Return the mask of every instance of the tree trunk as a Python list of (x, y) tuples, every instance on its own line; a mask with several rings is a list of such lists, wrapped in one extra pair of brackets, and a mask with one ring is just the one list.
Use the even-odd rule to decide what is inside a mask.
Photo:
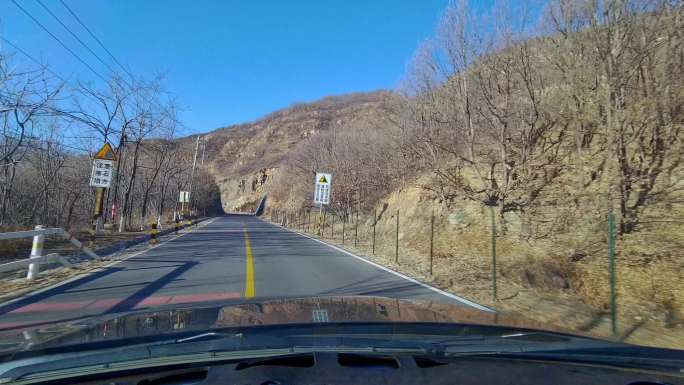
[(144, 194), (142, 203), (141, 208), (141, 219), (144, 223), (146, 222), (147, 208), (149, 196), (149, 189), (147, 189)]
[[(124, 161), (125, 139), (125, 126), (121, 132), (117, 157), (116, 168), (114, 178), (115, 178), (113, 191), (112, 202), (113, 205), (119, 205), (118, 195), (119, 197), (119, 186), (121, 178), (120, 172), (125, 164)], [(112, 218), (113, 223), (117, 218)], [(120, 227), (119, 232), (123, 231)]]
[(79, 198), (77, 194), (74, 194), (74, 197), (69, 206), (66, 222), (66, 226), (67, 230), (69, 230), (71, 226), (71, 221), (73, 216), (73, 212), (75, 207), (75, 205)]
[(3, 188), (2, 206), (0, 210), (0, 225), (5, 224), (5, 220), (8, 206), (10, 201), (13, 184), (16, 173), (15, 166), (13, 163), (6, 163), (4, 166), (5, 180), (6, 182)]
[(122, 211), (122, 215), (127, 216), (124, 220), (120, 222), (119, 232), (123, 231), (124, 224), (130, 227), (130, 214), (131, 210), (128, 208), (131, 206), (130, 201), (130, 196), (134, 182), (136, 177), (139, 149), (140, 145), (140, 141), (137, 141), (135, 146), (131, 174), (130, 178), (125, 191), (124, 197), (124, 201)]

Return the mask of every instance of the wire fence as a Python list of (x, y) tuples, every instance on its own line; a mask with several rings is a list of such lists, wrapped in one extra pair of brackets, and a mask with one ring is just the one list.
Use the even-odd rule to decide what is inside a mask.
[[(555, 297), (584, 304), (596, 314), (605, 316), (604, 327), (615, 337), (633, 333), (631, 319), (637, 315), (649, 312), (666, 321), (681, 311), (684, 294), (681, 265), (684, 247), (681, 234), (684, 229), (669, 205), (670, 215), (659, 215), (658, 210), (643, 215), (632, 234), (619, 234), (619, 214), (611, 208), (610, 202), (599, 205), (587, 205), (581, 210), (558, 197), (558, 201), (524, 214), (501, 215), (497, 207), (481, 207), (447, 211), (429, 204), (404, 210), (386, 205), (373, 211), (303, 209), (295, 212), (271, 210), (271, 220), (289, 228), (314, 235), (370, 257), (376, 261), (414, 277), (444, 288), (458, 291), (471, 299), (494, 305), (522, 303), (530, 298), (523, 298), (522, 292), (537, 292), (546, 297)], [(661, 223), (667, 223), (669, 230), (663, 231)]]

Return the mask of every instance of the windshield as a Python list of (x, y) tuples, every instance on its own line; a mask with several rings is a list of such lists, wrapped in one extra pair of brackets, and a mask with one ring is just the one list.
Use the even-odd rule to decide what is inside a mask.
[[(24, 353), (92, 343), (192, 337), (228, 328), (302, 324), (393, 323), (424, 324), (417, 335), (443, 334), (436, 324), (475, 325), (504, 329), (467, 329), (462, 336), (484, 334), (492, 338), (535, 330), (645, 347), (684, 350), (684, 147), (681, 134), (684, 123), (684, 9), (678, 0), (493, 2), (489, 1), (353, 2), (82, 2), (67, 0), (11, 0), (0, 4), (0, 350), (8, 362)], [(272, 345), (284, 349), (291, 340)]]

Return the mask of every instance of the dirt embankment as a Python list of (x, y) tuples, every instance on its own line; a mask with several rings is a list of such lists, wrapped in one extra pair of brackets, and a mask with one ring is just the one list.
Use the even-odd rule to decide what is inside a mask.
[[(340, 216), (327, 215), (323, 234), (324, 238), (368, 256), (372, 260), (453, 293), (508, 313), (515, 313), (543, 324), (558, 325), (584, 333), (613, 338), (610, 319), (610, 281), (606, 223), (597, 217), (595, 224), (589, 221), (561, 232), (553, 224), (567, 219), (568, 209), (560, 202), (545, 213), (543, 226), (539, 224), (530, 231), (530, 223), (513, 215), (502, 219), (495, 215), (496, 232), (497, 300), (493, 300), (492, 269), (492, 228), (490, 210), (475, 203), (463, 201), (449, 207), (431, 197), (419, 184), (429, 181), (424, 179), (417, 184), (392, 193), (376, 206), (375, 251), (373, 255), (373, 213), (360, 213), (357, 224), (355, 214), (346, 219), (344, 245), (342, 235), (343, 225)], [(684, 349), (684, 271), (682, 249), (677, 247), (679, 236), (684, 229), (674, 229), (665, 236), (661, 228), (646, 230), (617, 239), (616, 277), (618, 338), (631, 343)], [(289, 217), (290, 226), (314, 234), (317, 211), (313, 210), (310, 221), (308, 212)], [(433, 273), (430, 275), (430, 222), (434, 213)], [(399, 254), (396, 260), (397, 211), (399, 215)]]
[[(445, 201), (425, 187), (438, 185), (429, 170), (421, 169), (415, 173), (397, 176), (392, 186), (376, 185), (373, 191), (364, 191), (366, 210), (360, 214), (358, 244), (366, 254), (371, 254), (373, 206), (379, 219), (376, 228), (376, 254), (379, 262), (473, 300), (505, 310), (520, 312), (543, 322), (547, 320), (604, 335), (610, 334), (610, 278), (607, 231), (608, 201), (604, 200), (608, 177), (585, 184), (586, 169), (575, 167), (565, 171), (536, 196), (535, 202), (522, 209), (508, 212), (503, 216), (478, 202), (465, 200), (460, 195)], [(312, 164), (297, 164), (293, 153), (307, 150), (307, 143), (320, 133), (363, 133), (363, 127), (376, 125), (378, 115), (382, 115), (385, 93), (372, 93), (333, 98), (280, 111), (253, 123), (225, 128), (209, 134), (210, 171), (220, 187), (224, 211), (252, 211), (263, 196), (268, 195), (268, 211), (279, 210), (296, 217), (310, 202), (306, 194), (308, 184), (290, 179), (288, 172), (296, 168), (303, 175), (320, 166), (317, 152), (310, 156)], [(684, 277), (684, 223), (678, 220), (684, 215), (684, 206), (653, 200), (641, 210), (638, 228), (616, 239), (616, 282), (618, 329), (621, 338), (655, 345), (683, 347)], [(497, 271), (497, 300), (492, 299), (492, 239), (496, 241)], [(433, 274), (429, 274), (430, 222), (434, 212)], [(340, 218), (329, 217), (337, 223), (331, 227), (337, 241), (342, 242)], [(396, 222), (397, 210), (399, 214), (399, 263), (395, 262)], [(402, 169), (393, 163), (363, 164), (355, 166)], [(579, 160), (582, 165), (601, 163), (602, 157)], [(338, 173), (336, 192), (343, 186)], [(339, 214), (342, 204), (334, 201)], [(492, 215), (496, 229), (492, 237)], [(334, 157), (327, 164), (339, 164)]]

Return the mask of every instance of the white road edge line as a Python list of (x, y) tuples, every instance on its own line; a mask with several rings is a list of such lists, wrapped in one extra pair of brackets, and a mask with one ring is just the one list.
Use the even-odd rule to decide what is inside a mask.
[[(156, 248), (190, 233), (197, 229), (190, 229), (190, 230), (174, 236), (166, 241), (162, 242), (143, 250), (139, 251), (120, 259), (114, 261), (90, 271), (86, 272), (68, 279), (27, 293), (21, 296), (0, 304), (0, 308), (7, 306), (30, 297), (59, 287), (86, 277), (91, 274), (99, 272), (106, 268), (110, 267), (134, 257), (150, 251)], [(216, 220), (218, 217), (202, 222), (202, 228)]]
[(271, 222), (258, 217), (256, 218), (266, 223), (271, 224), (293, 233), (320, 243), (371, 265), (407, 280), (442, 295), (482, 311), (491, 312), (497, 312), (495, 310), (485, 306), (447, 292), (405, 275), (401, 273), (379, 264), (357, 255), (349, 251), (319, 239), (312, 237), (307, 234), (294, 230), (289, 229), (276, 223)]

